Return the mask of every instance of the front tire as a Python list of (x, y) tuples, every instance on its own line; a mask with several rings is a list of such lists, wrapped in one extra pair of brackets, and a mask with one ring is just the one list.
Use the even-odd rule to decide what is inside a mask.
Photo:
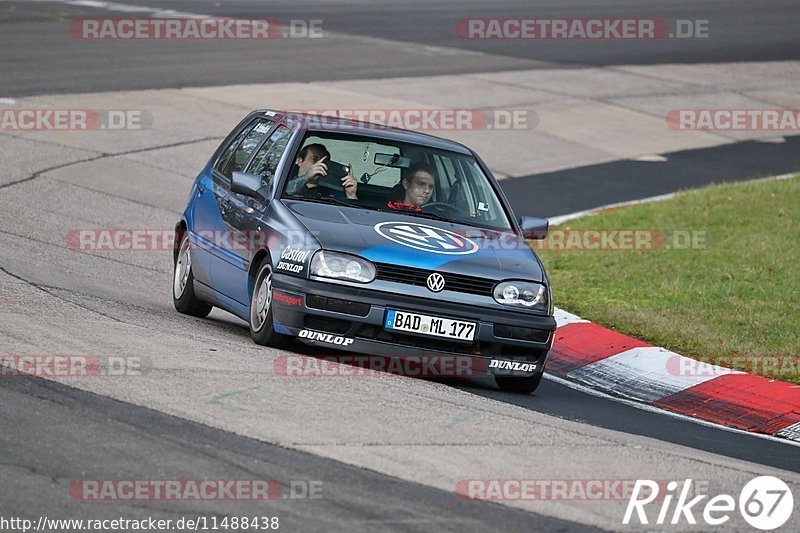
[(524, 394), (531, 394), (537, 389), (543, 377), (543, 371), (529, 377), (494, 376), (497, 385), (502, 391)]
[(269, 257), (265, 257), (258, 269), (252, 293), (250, 307), (250, 334), (256, 344), (278, 348), (287, 348), (293, 341), (293, 337), (275, 332), (273, 323), (272, 300), (272, 265)]
[(194, 292), (192, 266), (192, 257), (191, 248), (189, 242), (189, 236), (188, 231), (184, 233), (174, 266), (173, 283), (173, 302), (176, 310), (181, 313), (200, 318), (206, 317), (214, 307), (197, 298)]

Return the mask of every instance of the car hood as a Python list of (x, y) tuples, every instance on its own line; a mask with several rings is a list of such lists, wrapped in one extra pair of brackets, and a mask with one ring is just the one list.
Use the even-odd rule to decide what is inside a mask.
[(284, 200), (285, 204), (297, 218), (316, 238), (324, 249), (356, 254), (376, 263), (384, 263), (499, 280), (506, 279), (523, 279), (541, 282), (543, 278), (542, 268), (536, 256), (524, 240), (512, 232), (498, 232), (455, 223), (408, 215), (311, 202)]

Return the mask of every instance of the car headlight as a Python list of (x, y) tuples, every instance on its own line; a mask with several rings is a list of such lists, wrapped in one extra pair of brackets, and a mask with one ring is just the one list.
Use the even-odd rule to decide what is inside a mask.
[(354, 255), (322, 250), (318, 250), (311, 260), (310, 274), (314, 276), (366, 283), (373, 281), (376, 275), (376, 270), (374, 265), (367, 260)]
[(549, 312), (550, 305), (548, 291), (546, 286), (538, 283), (523, 281), (505, 281), (497, 285), (494, 289), (493, 294), (495, 301), (504, 305), (515, 306), (547, 312)]

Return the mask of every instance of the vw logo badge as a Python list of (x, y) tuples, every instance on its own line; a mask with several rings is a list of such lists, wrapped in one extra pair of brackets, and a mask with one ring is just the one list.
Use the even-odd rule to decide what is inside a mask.
[(427, 286), (431, 292), (439, 292), (443, 290), (445, 285), (445, 281), (443, 276), (438, 273), (433, 273), (427, 277)]
[(451, 231), (427, 225), (405, 222), (382, 222), (374, 226), (375, 231), (385, 238), (399, 244), (415, 249), (435, 253), (453, 255), (462, 255), (475, 253), (478, 249), (478, 245), (469, 238)]

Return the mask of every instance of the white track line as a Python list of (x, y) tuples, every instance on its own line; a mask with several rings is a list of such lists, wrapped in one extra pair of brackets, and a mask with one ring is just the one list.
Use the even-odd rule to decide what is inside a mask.
[(672, 199), (678, 193), (669, 193), (665, 194), (641, 199), (610, 204), (595, 208), (549, 218), (550, 225), (558, 225), (569, 221), (599, 213), (609, 209), (629, 206)]
[[(603, 212), (607, 210), (647, 203), (668, 200), (674, 198), (678, 193), (674, 192), (640, 199), (609, 204), (599, 207), (559, 216), (551, 217), (548, 219), (551, 226), (559, 225), (569, 221)], [(795, 172), (770, 177), (738, 182), (730, 182), (733, 183), (756, 183), (764, 181), (776, 181), (789, 179), (799, 174)]]

